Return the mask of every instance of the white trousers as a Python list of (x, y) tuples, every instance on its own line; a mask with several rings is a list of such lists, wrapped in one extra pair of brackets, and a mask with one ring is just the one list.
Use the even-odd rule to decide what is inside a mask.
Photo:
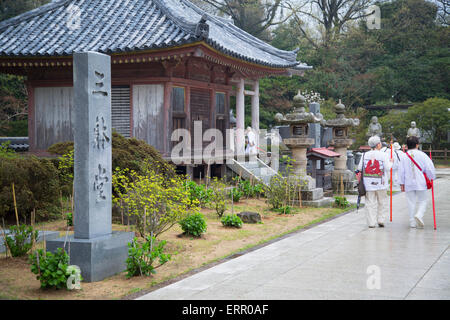
[(409, 215), (410, 225), (416, 225), (416, 223), (414, 217), (416, 215), (421, 219), (423, 220), (423, 217), (426, 210), (428, 197), (427, 194), (427, 190), (413, 190), (415, 191), (411, 191), (405, 192), (409, 210)]
[(369, 226), (374, 226), (378, 223), (384, 223), (386, 218), (387, 209), (388, 209), (387, 193), (386, 188), (382, 190), (372, 191), (366, 191), (365, 201), (367, 222)]

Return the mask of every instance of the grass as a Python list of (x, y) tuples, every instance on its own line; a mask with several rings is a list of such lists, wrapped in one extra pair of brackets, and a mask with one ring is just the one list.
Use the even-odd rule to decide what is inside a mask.
[[(278, 238), (320, 222), (352, 209), (355, 206), (344, 209), (332, 208), (303, 208), (293, 207), (291, 214), (281, 214), (271, 211), (263, 199), (244, 199), (234, 205), (234, 214), (243, 211), (255, 211), (261, 214), (262, 224), (244, 224), (241, 229), (223, 227), (215, 211), (207, 208), (201, 210), (205, 217), (208, 225), (207, 232), (199, 238), (181, 237), (182, 231), (178, 224), (160, 236), (160, 240), (167, 240), (167, 253), (173, 253), (173, 259), (157, 270), (157, 274), (147, 277), (135, 277), (127, 280), (124, 272), (95, 283), (82, 283), (82, 290), (76, 292), (63, 290), (39, 290), (39, 282), (31, 272), (28, 264), (23, 261), (2, 258), (4, 254), (0, 255), (0, 291), (3, 297), (7, 299), (118, 299), (131, 295), (137, 295), (140, 291), (150, 290), (156, 286), (172, 281), (176, 278), (183, 277), (201, 268), (258, 246), (263, 245)], [(65, 236), (67, 228), (65, 220), (61, 220), (38, 224), (40, 229), (60, 231), (60, 236)], [(127, 230), (127, 226), (113, 224), (113, 230)], [(231, 206), (229, 206), (226, 214), (231, 213)], [(39, 242), (38, 247), (42, 248), (43, 244)], [(16, 276), (21, 273), (21, 277)]]

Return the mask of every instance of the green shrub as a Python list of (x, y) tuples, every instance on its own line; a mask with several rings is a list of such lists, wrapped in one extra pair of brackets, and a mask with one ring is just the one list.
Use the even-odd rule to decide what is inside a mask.
[(196, 202), (198, 202), (199, 203), (201, 207), (205, 207), (207, 205), (211, 202), (212, 193), (213, 191), (209, 189), (206, 189), (205, 185), (201, 184), (198, 184), (194, 181), (190, 180), (186, 180), (185, 185), (189, 193), (189, 199), (194, 205), (194, 207)]
[(0, 218), (11, 221), (14, 216), (14, 209), (12, 187), (14, 182), (17, 207), (19, 215), (29, 217), (32, 210), (36, 208), (36, 221), (41, 221), (51, 219), (59, 216), (60, 208), (60, 186), (57, 170), (50, 160), (46, 159), (39, 159), (33, 156), (27, 158), (20, 156), (13, 158), (0, 157)]
[(10, 233), (6, 234), (5, 241), (6, 239), (6, 245), (10, 252), (13, 257), (17, 257), (26, 255), (33, 245), (33, 242), (36, 242), (38, 237), (38, 231), (34, 231), (32, 226), (28, 226), (23, 224), (18, 227), (16, 226), (9, 227)]
[(69, 212), (65, 214), (65, 218), (67, 223), (67, 226), (73, 226), (73, 213), (71, 212)]
[(239, 202), (241, 198), (244, 194), (240, 188), (238, 187), (233, 187), (229, 193), (229, 199), (230, 197), (233, 201), (234, 202)]
[(5, 143), (0, 144), (0, 159), (3, 158), (17, 158), (18, 156), (14, 150), (10, 148), (9, 149), (10, 141), (3, 142)]
[(267, 202), (271, 207), (273, 209), (278, 209), (282, 207), (287, 199), (287, 179), (279, 175), (275, 175), (270, 179), (269, 187), (266, 193)]
[[(127, 278), (130, 278), (134, 276), (150, 275), (156, 273), (155, 269), (163, 265), (171, 259), (171, 254), (163, 254), (166, 241), (160, 241), (156, 246), (156, 241), (155, 237), (147, 237), (145, 242), (141, 244), (137, 243), (137, 238), (134, 238), (131, 243), (128, 243), (128, 257), (126, 261), (127, 265)], [(159, 258), (159, 266), (153, 266), (154, 262)]]
[(257, 184), (253, 186), (253, 191), (254, 195), (257, 195), (259, 199), (260, 196), (264, 196), (265, 192), (265, 186), (262, 184)]
[(71, 195), (72, 193), (74, 174), (74, 150), (72, 149), (60, 157), (59, 156), (57, 164), (60, 183), (62, 187), (64, 195)]
[(230, 227), (241, 228), (243, 223), (242, 221), (237, 215), (233, 214), (231, 215), (226, 215), (223, 217), (222, 217), (221, 221), (224, 226)]
[(347, 197), (340, 197), (338, 196), (333, 198), (335, 199), (334, 205), (335, 207), (342, 208), (346, 208), (350, 206), (350, 204), (346, 198)]
[(292, 210), (292, 207), (288, 205), (284, 206), (281, 206), (283, 207), (273, 209), (273, 211), (277, 212), (281, 214), (291, 214)]
[(204, 216), (200, 213), (196, 213), (190, 215), (184, 219), (180, 221), (180, 225), (185, 234), (190, 235), (197, 237), (200, 237), (202, 233), (206, 232), (207, 227), (206, 222)]
[(219, 218), (221, 218), (226, 210), (227, 206), (226, 200), (227, 201), (226, 185), (220, 181), (216, 178), (213, 178), (215, 179), (211, 182), (210, 189), (208, 189), (212, 191), (211, 196), (211, 202), (212, 206), (215, 210)]
[(31, 265), (31, 271), (37, 275), (37, 280), (40, 280), (41, 288), (45, 289), (48, 288), (57, 288), (55, 289), (67, 288), (67, 280), (70, 275), (67, 271), (69, 259), (68, 255), (62, 248), (58, 248), (56, 252), (52, 253), (48, 251), (44, 254), (42, 249), (37, 250), (36, 254), (34, 253), (29, 256), (29, 262)]
[(146, 237), (147, 233), (156, 237), (170, 228), (189, 214), (194, 212), (198, 212), (198, 206), (192, 208), (184, 182), (184, 178), (180, 176), (175, 176), (169, 180), (163, 174), (153, 171), (153, 168), (145, 168), (142, 175), (128, 169), (120, 170), (117, 167), (114, 172), (112, 181), (115, 192), (113, 195), (113, 202), (136, 220), (136, 227), (142, 237)]
[[(114, 131), (112, 132), (112, 167), (113, 169), (118, 167), (123, 169), (127, 168), (131, 171), (134, 171), (142, 175), (148, 165), (156, 171), (167, 177), (171, 177), (175, 176), (175, 171), (173, 166), (163, 159), (158, 151), (153, 147), (142, 140), (138, 140), (134, 138), (126, 138)], [(56, 154), (63, 155), (68, 153), (74, 149), (73, 142), (63, 142), (52, 145), (48, 149), (48, 151)]]

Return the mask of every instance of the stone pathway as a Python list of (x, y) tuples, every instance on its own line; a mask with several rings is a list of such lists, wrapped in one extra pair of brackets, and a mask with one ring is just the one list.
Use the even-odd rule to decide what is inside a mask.
[[(177, 282), (144, 295), (138, 299), (186, 299), (199, 300), (203, 299), (226, 300), (253, 299), (257, 300), (272, 299), (290, 300), (295, 299), (450, 299), (450, 176), (444, 175), (435, 181), (435, 190), (437, 217), (437, 230), (433, 230), (431, 195), (427, 212), (424, 219), (425, 229), (409, 229), (406, 197), (403, 193), (393, 196), (393, 222), (387, 221), (385, 228), (367, 229), (364, 208), (350, 213), (302, 232), (300, 232), (264, 247), (218, 265)], [(374, 269), (379, 271), (380, 287), (369, 289), (367, 284), (374, 276)]]

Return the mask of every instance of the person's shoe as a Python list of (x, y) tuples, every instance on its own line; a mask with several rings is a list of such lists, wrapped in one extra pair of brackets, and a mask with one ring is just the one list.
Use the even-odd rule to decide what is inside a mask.
[(410, 226), (410, 228), (416, 228), (416, 224), (411, 223)]
[(382, 228), (384, 227), (384, 223), (378, 223), (378, 225), (381, 229)]
[(417, 228), (422, 228), (424, 227), (424, 223), (423, 223), (422, 219), (417, 216), (414, 217), (417, 225)]
[(371, 228), (375, 228), (375, 226), (368, 225), (370, 226), (367, 227)]

